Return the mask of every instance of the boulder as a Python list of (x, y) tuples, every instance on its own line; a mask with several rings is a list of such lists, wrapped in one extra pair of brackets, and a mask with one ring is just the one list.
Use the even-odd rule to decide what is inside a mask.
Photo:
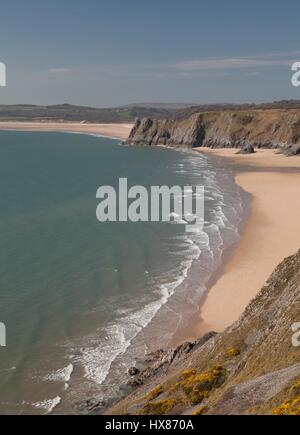
[(237, 154), (254, 154), (255, 152), (255, 150), (253, 146), (249, 144), (244, 146), (243, 147)]
[(288, 155), (300, 155), (300, 145), (299, 143), (294, 145), (288, 150)]
[(86, 414), (95, 413), (102, 413), (107, 405), (103, 400), (94, 399), (90, 399), (80, 403), (76, 403), (75, 408), (76, 410), (81, 413), (88, 413)]
[(137, 376), (140, 372), (140, 370), (138, 368), (134, 367), (133, 367), (129, 369), (128, 372), (129, 376), (133, 377)]

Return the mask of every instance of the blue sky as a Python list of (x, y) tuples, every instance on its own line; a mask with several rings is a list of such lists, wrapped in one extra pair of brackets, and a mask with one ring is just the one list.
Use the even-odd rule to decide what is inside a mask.
[(7, 88), (0, 88), (0, 103), (20, 103), (53, 104), (65, 102), (103, 107), (138, 102), (192, 102), (199, 103), (222, 102), (257, 102), (291, 98), (300, 100), (300, 88), (291, 87), (291, 64), (300, 60), (299, 0), (274, 1), (198, 0), (154, 0), (150, 1), (134, 0), (54, 0), (50, 1), (30, 0), (2, 0), (1, 5), (0, 28), (0, 60), (7, 65)]

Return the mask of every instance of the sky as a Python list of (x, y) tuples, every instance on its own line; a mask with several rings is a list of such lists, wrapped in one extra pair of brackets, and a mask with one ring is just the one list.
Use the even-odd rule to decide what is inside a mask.
[(291, 67), (294, 62), (300, 62), (300, 0), (271, 1), (203, 0), (80, 0), (1, 0), (0, 11), (0, 62), (5, 63), (7, 72), (7, 87), (0, 87), (0, 104), (56, 104), (65, 103), (103, 107), (146, 102), (225, 103), (264, 102), (285, 99), (300, 99), (300, 89), (291, 85)]

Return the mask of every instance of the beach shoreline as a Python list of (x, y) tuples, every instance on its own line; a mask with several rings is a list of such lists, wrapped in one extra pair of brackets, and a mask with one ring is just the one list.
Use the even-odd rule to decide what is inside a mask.
[(236, 183), (247, 193), (251, 195), (251, 208), (238, 244), (225, 260), (222, 268), (218, 271), (205, 294), (200, 302), (199, 312), (190, 319), (189, 326), (183, 330), (176, 333), (171, 346), (178, 345), (186, 341), (194, 340), (211, 331), (222, 332), (238, 320), (251, 300), (255, 298), (273, 271), (283, 259), (297, 252), (300, 246), (300, 237), (298, 229), (298, 225), (300, 218), (300, 204), (297, 200), (300, 196), (300, 160), (299, 156), (287, 157), (272, 150), (258, 150), (256, 154), (248, 155), (237, 155), (237, 149), (216, 149), (200, 148), (195, 151), (220, 158), (225, 159), (234, 171)]
[(73, 133), (92, 134), (110, 138), (123, 140), (127, 139), (134, 124), (128, 123), (121, 124), (123, 123), (100, 124), (72, 122), (22, 122), (9, 121), (5, 122), (0, 122), (0, 130), (9, 130), (35, 132), (66, 132)]
[[(251, 196), (251, 207), (244, 225), (239, 243), (227, 251), (221, 268), (215, 273), (210, 282), (207, 291), (200, 301), (199, 310), (190, 320), (187, 327), (176, 332), (169, 346), (174, 347), (187, 341), (195, 340), (207, 333), (212, 331), (221, 332), (237, 321), (251, 300), (256, 296), (279, 263), (286, 257), (294, 254), (300, 248), (300, 235), (298, 229), (298, 223), (300, 219), (300, 204), (294, 199), (300, 197), (300, 156), (287, 157), (273, 150), (258, 150), (256, 154), (246, 155), (237, 155), (238, 149), (213, 149), (200, 147), (194, 151), (222, 159), (233, 171), (237, 185), (241, 187), (245, 194)], [(133, 124), (102, 124), (34, 122), (0, 122), (0, 130), (80, 133), (85, 134), (91, 134), (123, 140), (127, 139)]]

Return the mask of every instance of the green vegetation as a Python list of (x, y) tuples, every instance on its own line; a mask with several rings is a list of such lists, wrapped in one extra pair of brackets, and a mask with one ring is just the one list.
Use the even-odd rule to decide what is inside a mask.
[(181, 376), (185, 379), (189, 379), (190, 377), (195, 376), (197, 372), (196, 373), (196, 369), (189, 369), (191, 370), (187, 370), (183, 372), (182, 372)]
[(234, 358), (240, 356), (241, 353), (239, 349), (235, 348), (232, 348), (228, 349), (225, 353), (225, 358)]
[(202, 406), (196, 410), (192, 415), (195, 416), (203, 415), (207, 409), (207, 407), (206, 406)]
[(186, 119), (195, 113), (229, 111), (241, 111), (241, 123), (246, 124), (252, 121), (247, 115), (243, 116), (243, 111), (248, 110), (287, 109), (300, 109), (300, 100), (282, 101), (267, 104), (255, 105), (246, 104), (244, 105), (224, 104), (206, 105), (178, 104), (151, 103), (137, 104), (113, 108), (96, 108), (66, 104), (47, 106), (28, 105), (24, 104), (14, 105), (0, 105), (0, 121), (19, 121), (23, 122), (44, 121), (61, 122), (59, 121), (77, 122), (106, 123), (133, 122), (137, 118), (146, 118), (165, 119), (169, 118), (180, 119)]
[(272, 415), (277, 416), (290, 416), (294, 415), (295, 416), (300, 416), (300, 397), (299, 395), (296, 399), (290, 400), (285, 402), (276, 408), (272, 411)]
[[(193, 368), (180, 373), (179, 378), (177, 377), (178, 382), (173, 382), (170, 384), (159, 385), (149, 393), (144, 399), (145, 402), (143, 408), (137, 413), (140, 415), (164, 415), (170, 413), (175, 406), (181, 404), (188, 403), (193, 406), (201, 404), (204, 400), (209, 398), (211, 392), (215, 389), (219, 388), (225, 381), (227, 377), (227, 371), (221, 366), (217, 365), (212, 367), (209, 371), (201, 373), (197, 373), (197, 370)], [(195, 415), (202, 415), (207, 407), (198, 408)], [(167, 398), (156, 401), (157, 398), (163, 394), (168, 395), (172, 395), (172, 398)]]
[(287, 400), (280, 405), (273, 409), (272, 414), (272, 415), (277, 416), (300, 416), (300, 378), (291, 388), (289, 392), (291, 397), (289, 400)]
[(157, 387), (150, 392), (148, 396), (148, 400), (151, 401), (156, 399), (164, 392), (164, 388), (163, 386), (159, 386)]
[(215, 389), (220, 387), (225, 381), (227, 376), (227, 371), (221, 366), (217, 365), (207, 372), (203, 373), (197, 374), (195, 369), (188, 371), (182, 372), (181, 377), (182, 381), (175, 384), (173, 388), (178, 391), (182, 390), (186, 398), (192, 405), (196, 405), (201, 403), (209, 397), (211, 391)]
[(171, 399), (166, 399), (158, 402), (151, 403), (151, 402), (147, 403), (143, 408), (140, 414), (143, 415), (165, 415), (171, 412), (174, 407), (176, 403), (175, 400)]
[[(289, 336), (287, 340), (287, 330), (292, 335), (291, 324), (300, 318), (299, 296), (300, 268), (300, 250), (296, 254), (284, 260), (267, 281), (262, 290), (250, 304), (238, 322), (221, 334), (200, 345), (169, 367), (165, 365), (162, 373), (155, 378), (149, 377), (148, 396), (145, 392), (147, 383), (122, 402), (121, 407), (128, 410), (129, 414), (149, 412), (155, 414), (162, 412), (185, 415), (189, 414), (200, 415), (204, 414), (217, 415), (227, 415), (233, 412), (237, 415), (300, 415), (299, 349), (293, 346)], [(120, 403), (112, 409), (116, 416), (120, 410)], [(154, 397), (160, 393), (157, 399), (149, 402), (149, 396)], [(152, 390), (155, 385), (161, 385), (156, 389)]]
[(0, 121), (8, 121), (31, 122), (37, 121), (60, 122), (76, 122), (99, 123), (120, 123), (133, 122), (137, 118), (151, 117), (155, 118), (164, 119), (172, 115), (173, 110), (162, 107), (127, 106), (114, 108), (97, 108), (71, 105), (67, 104), (61, 104), (63, 105), (47, 106), (23, 105), (0, 106)]

